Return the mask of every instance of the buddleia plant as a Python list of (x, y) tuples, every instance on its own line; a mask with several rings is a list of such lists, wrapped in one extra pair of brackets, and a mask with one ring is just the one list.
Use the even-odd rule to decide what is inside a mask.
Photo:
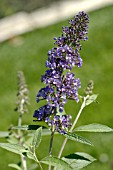
[[(77, 74), (73, 74), (73, 68), (75, 67), (80, 70), (83, 64), (83, 60), (80, 54), (82, 48), (81, 41), (88, 41), (88, 30), (89, 18), (87, 14), (82, 11), (77, 14), (72, 20), (69, 20), (69, 26), (63, 26), (61, 36), (57, 38), (56, 36), (54, 39), (54, 47), (48, 51), (48, 56), (47, 60), (45, 64), (47, 69), (46, 70), (41, 77), (41, 82), (43, 83), (43, 87), (39, 90), (36, 96), (36, 103), (46, 103), (40, 107), (37, 104), (37, 109), (35, 109), (33, 116), (33, 121), (37, 122), (37, 124), (29, 125), (23, 125), (19, 122), (18, 126), (12, 128), (13, 130), (16, 129), (18, 130), (19, 134), (23, 134), (23, 130), (29, 134), (30, 132), (31, 137), (29, 140), (29, 142), (25, 140), (19, 139), (17, 145), (11, 144), (0, 144), (1, 147), (8, 150), (21, 155), (22, 166), (18, 166), (13, 164), (12, 167), (19, 169), (27, 170), (26, 159), (27, 158), (34, 160), (38, 166), (32, 168), (36, 168), (41, 170), (45, 170), (43, 164), (48, 165), (48, 170), (77, 170), (81, 169), (96, 160), (96, 159), (87, 153), (79, 152), (72, 153), (63, 157), (62, 158), (62, 153), (68, 140), (72, 140), (74, 142), (79, 142), (91, 146), (93, 146), (92, 142), (88, 139), (84, 137), (77, 134), (77, 132), (101, 132), (113, 132), (113, 129), (105, 125), (95, 123), (87, 125), (83, 125), (79, 127), (76, 125), (82, 113), (83, 109), (92, 103), (97, 101), (97, 96), (99, 95), (93, 93), (94, 83), (92, 80), (90, 80), (84, 92), (84, 96), (79, 94), (79, 90), (81, 87), (81, 83), (80, 79)], [(19, 76), (21, 83), (19, 83), (18, 106), (16, 110), (20, 112), (20, 117), (22, 117), (23, 113), (26, 112), (26, 108), (25, 108), (28, 103), (27, 90), (26, 86), (22, 77), (22, 73), (20, 71)], [(39, 145), (44, 135), (50, 135), (50, 144), (47, 149), (48, 149), (48, 154), (41, 161), (36, 154), (36, 150), (40, 149)], [(53, 155), (53, 152), (52, 148), (54, 140), (53, 139), (56, 134), (62, 135), (64, 137), (64, 141), (57, 155)], [(78, 113), (70, 114), (65, 112), (65, 106), (69, 100), (73, 100), (76, 104), (81, 103)]]

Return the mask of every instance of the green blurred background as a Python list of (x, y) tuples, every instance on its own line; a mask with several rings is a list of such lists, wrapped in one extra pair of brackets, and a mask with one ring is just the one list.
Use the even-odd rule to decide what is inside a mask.
[[(63, 25), (67, 26), (67, 20), (59, 23), (45, 28), (39, 29), (15, 38), (0, 44), (0, 98), (0, 131), (7, 131), (10, 124), (17, 125), (18, 114), (14, 110), (16, 105), (17, 83), (17, 71), (22, 70), (25, 74), (27, 85), (28, 83), (30, 101), (31, 105), (29, 107), (29, 114), (24, 115), (23, 122), (25, 124), (35, 124), (32, 117), (34, 110), (40, 106), (35, 102), (35, 97), (39, 89), (44, 85), (40, 83), (40, 77), (45, 71), (45, 62), (47, 58), (47, 54), (48, 50), (52, 48), (54, 43), (53, 38), (61, 35), (61, 28)], [(74, 68), (73, 70), (76, 77), (80, 77), (82, 85), (82, 87), (79, 93), (83, 93), (84, 89), (89, 81), (90, 80), (94, 80), (95, 86), (94, 92), (99, 94), (98, 103), (94, 103), (86, 108), (84, 110), (77, 124), (77, 126), (85, 124), (94, 123), (92, 122), (98, 123), (105, 124), (113, 128), (113, 84), (113, 5), (105, 8), (94, 11), (89, 13), (90, 20), (88, 37), (89, 35), (89, 40), (82, 43), (83, 47), (81, 54), (84, 62), (82, 69)], [(97, 158), (97, 161), (84, 169), (87, 170), (95, 170), (95, 168), (99, 170), (113, 170), (113, 133), (105, 134), (101, 134), (79, 133), (79, 134), (89, 138), (93, 143), (94, 147), (87, 146), (82, 144), (69, 141), (68, 142), (62, 155), (64, 155), (78, 151), (81, 152), (86, 152)], [(4, 150), (0, 147), (0, 164), (1, 170), (12, 170), (6, 165), (9, 163), (18, 163), (19, 156)], [(37, 155), (40, 159), (43, 157), (48, 155), (49, 137), (43, 137), (39, 150), (37, 150)], [(70, 101), (65, 107), (66, 112), (73, 115), (75, 117), (80, 107), (80, 104), (76, 104), (76, 102)], [(63, 140), (63, 136), (55, 136), (54, 140), (53, 149), (53, 154), (57, 155)], [(1, 142), (6, 140), (0, 139)]]

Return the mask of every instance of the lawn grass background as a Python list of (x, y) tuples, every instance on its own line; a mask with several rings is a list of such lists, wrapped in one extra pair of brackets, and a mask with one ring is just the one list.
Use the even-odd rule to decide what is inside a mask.
[[(35, 101), (35, 97), (39, 89), (44, 85), (40, 83), (40, 77), (46, 70), (45, 66), (45, 62), (47, 58), (47, 51), (53, 47), (53, 37), (61, 36), (61, 28), (63, 25), (67, 26), (67, 20), (54, 25), (28, 33), (18, 38), (23, 42), (19, 45), (13, 43), (13, 40), (5, 42), (0, 45), (0, 111), (0, 130), (5, 131), (8, 129), (10, 124), (16, 125), (18, 116), (19, 115), (13, 111), (16, 105), (17, 81), (17, 71), (22, 70), (25, 74), (27, 85), (28, 83), (30, 101), (31, 105), (29, 107), (29, 114), (24, 115), (23, 122), (25, 124), (35, 124), (32, 117), (34, 110), (38, 108), (40, 104), (38, 105)], [(82, 85), (82, 89), (79, 92), (82, 93), (89, 80), (94, 80), (95, 86), (94, 92), (99, 94), (98, 103), (94, 103), (86, 108), (84, 110), (76, 126), (95, 122), (107, 125), (113, 127), (113, 5), (105, 8), (89, 13), (90, 20), (88, 37), (89, 35), (89, 40), (82, 43), (83, 47), (81, 54), (84, 62), (82, 69), (74, 68), (73, 70), (76, 77), (80, 77)], [(113, 170), (113, 133), (105, 134), (93, 134), (81, 133), (79, 134), (89, 138), (93, 143), (95, 147), (90, 147), (82, 144), (69, 141), (68, 142), (62, 155), (64, 155), (78, 151), (82, 152), (86, 152), (97, 158), (97, 161), (84, 169), (89, 170), (94, 170), (95, 168), (99, 170)], [(12, 168), (7, 167), (7, 163), (18, 162), (19, 156), (12, 153), (6, 151), (0, 148), (0, 164), (1, 170), (11, 170)], [(49, 137), (44, 137), (41, 144), (37, 154), (40, 159), (48, 154), (49, 141)], [(73, 101), (71, 101), (64, 107), (68, 114), (73, 114), (75, 117), (80, 107), (80, 104), (75, 104), (77, 103)], [(53, 154), (56, 156), (63, 140), (63, 136), (55, 136), (54, 140), (53, 149)], [(4, 141), (1, 138), (0, 141)]]

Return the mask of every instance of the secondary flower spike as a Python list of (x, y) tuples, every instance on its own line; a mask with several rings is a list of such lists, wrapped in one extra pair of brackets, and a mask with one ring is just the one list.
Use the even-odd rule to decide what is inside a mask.
[(64, 111), (64, 106), (67, 102), (67, 99), (72, 99), (76, 101), (77, 102), (79, 102), (78, 94), (78, 90), (81, 86), (80, 80), (81, 79), (73, 77), (76, 76), (71, 72), (73, 67), (77, 66), (79, 69), (82, 65), (82, 59), (79, 52), (82, 48), (80, 41), (87, 40), (88, 38), (86, 35), (88, 30), (88, 26), (89, 20), (88, 15), (84, 12), (80, 12), (75, 16), (73, 20), (69, 20), (69, 22), (70, 26), (62, 27), (62, 36), (57, 38), (54, 38), (55, 42), (55, 47), (48, 51), (48, 58), (46, 62), (46, 65), (47, 69), (44, 75), (42, 75), (41, 80), (45, 85), (45, 87), (41, 88), (38, 93), (36, 97), (36, 101), (39, 102), (42, 100), (46, 100), (46, 105), (42, 106), (37, 110), (35, 110), (33, 117), (35, 117), (38, 121), (42, 120), (48, 123), (49, 126), (55, 126), (55, 130), (61, 132), (59, 133), (64, 133), (65, 129), (66, 129), (70, 126), (71, 126), (70, 120), (71, 116), (67, 115), (62, 115), (63, 109)]

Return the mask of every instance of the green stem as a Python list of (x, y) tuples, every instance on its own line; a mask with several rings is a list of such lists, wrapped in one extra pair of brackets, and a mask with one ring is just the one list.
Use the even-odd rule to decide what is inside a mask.
[(43, 169), (39, 161), (38, 160), (38, 164), (40, 168), (40, 170), (44, 170)]
[[(23, 170), (27, 170), (26, 157), (23, 155), (21, 155), (21, 159), (22, 165)], [(20, 129), (18, 129), (18, 141), (21, 146), (22, 144), (21, 139), (22, 135), (21, 137), (22, 134)], [(21, 126), (22, 124), (22, 113), (20, 113), (18, 120), (18, 126)]]
[(36, 155), (34, 151), (34, 155), (35, 159), (37, 162), (40, 168), (40, 170), (44, 170), (43, 169), (39, 160), (38, 160)]
[(49, 165), (48, 168), (48, 170), (51, 170), (51, 165)]
[(83, 110), (86, 105), (86, 101), (89, 97), (89, 96), (88, 94), (85, 98), (84, 96), (84, 100), (78, 113), (76, 117), (70, 130), (70, 132), (72, 132), (81, 114)]
[[(54, 132), (56, 131), (52, 131), (51, 134), (50, 143), (49, 152), (49, 156), (53, 155), (52, 154), (52, 148), (53, 142)], [(48, 170), (51, 170), (51, 165), (49, 165), (48, 168)]]
[[(22, 114), (20, 113), (18, 120), (18, 127), (20, 127), (22, 123)], [(18, 140), (20, 144), (21, 134), (21, 129), (18, 129)]]
[(21, 159), (22, 165), (23, 170), (27, 170), (26, 159), (27, 158), (23, 155), (21, 155)]
[(53, 155), (52, 154), (52, 147), (54, 134), (54, 131), (52, 131), (51, 134), (50, 143), (49, 152), (49, 156)]
[[(81, 114), (85, 106), (86, 100), (87, 100), (89, 96), (88, 94), (85, 98), (84, 96), (84, 99), (80, 109), (76, 117), (70, 130), (68, 131), (71, 132), (72, 132)], [(63, 151), (68, 139), (66, 138), (65, 138), (60, 150), (59, 155), (58, 153), (58, 158), (60, 158), (62, 154)], [(55, 170), (55, 168), (53, 169)]]

